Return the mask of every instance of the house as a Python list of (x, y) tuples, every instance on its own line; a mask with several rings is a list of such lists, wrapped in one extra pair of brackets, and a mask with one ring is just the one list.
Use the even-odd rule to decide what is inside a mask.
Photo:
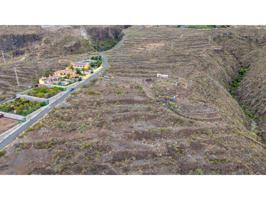
[(53, 84), (55, 82), (59, 81), (60, 77), (54, 76), (50, 76), (48, 77), (43, 77), (39, 79), (39, 83), (40, 85), (49, 84)]
[(167, 78), (170, 77), (166, 74), (161, 74), (157, 73), (157, 78)]
[(78, 62), (72, 63), (73, 70), (74, 69), (78, 69), (86, 71), (90, 69), (91, 65), (90, 67), (90, 62), (86, 61), (80, 61), (82, 62)]
[(61, 70), (54, 72), (54, 75), (52, 76), (59, 77), (66, 77), (66, 76), (70, 78), (74, 78), (78, 76), (77, 75), (75, 71), (68, 69), (63, 69), (65, 70)]

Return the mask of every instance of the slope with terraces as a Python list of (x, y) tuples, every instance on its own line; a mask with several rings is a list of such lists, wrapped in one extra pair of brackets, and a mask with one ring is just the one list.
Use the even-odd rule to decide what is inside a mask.
[[(112, 45), (116, 44), (120, 39), (123, 26), (0, 26), (0, 101), (13, 96), (18, 91), (22, 91), (31, 86), (33, 86), (38, 83), (38, 78), (53, 71), (65, 68), (70, 62), (86, 59), (89, 54), (95, 53), (97, 46), (94, 45), (95, 42), (101, 43), (101, 48), (104, 48), (106, 44), (109, 49), (111, 44)], [(16, 67), (19, 83), (17, 83), (15, 72)], [(1, 55), (3, 51), (4, 57)]]
[[(8, 148), (5, 156), (0, 159), (0, 173), (5, 174), (154, 174), (266, 174), (265, 148), (257, 139), (256, 135), (249, 129), (247, 117), (238, 103), (228, 92), (229, 83), (233, 80), (240, 66), (238, 58), (216, 40), (218, 35), (233, 32), (237, 38), (241, 28), (234, 28), (211, 30), (179, 29), (174, 27), (166, 27), (160, 26), (154, 27), (136, 26), (127, 29), (122, 41), (112, 49), (106, 52), (110, 62), (111, 66), (107, 76), (101, 78), (91, 86), (83, 88), (72, 96), (64, 105), (57, 109), (41, 122), (22, 135), (17, 141)], [(156, 73), (169, 74), (169, 79), (156, 79)], [(253, 48), (246, 42), (242, 40), (241, 45), (247, 48)], [(238, 49), (238, 43), (231, 43)]]

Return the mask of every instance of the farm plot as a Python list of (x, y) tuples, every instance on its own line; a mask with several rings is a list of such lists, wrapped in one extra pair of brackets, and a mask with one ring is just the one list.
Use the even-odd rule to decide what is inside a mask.
[(31, 113), (46, 105), (46, 103), (42, 102), (36, 102), (30, 101), (22, 98), (18, 98), (16, 99), (0, 105), (0, 111), (16, 114), (24, 116), (26, 116)]
[(61, 92), (65, 90), (64, 89), (59, 87), (48, 87), (43, 86), (35, 88), (31, 89), (28, 93), (26, 93), (27, 95), (41, 98), (48, 98), (52, 97)]

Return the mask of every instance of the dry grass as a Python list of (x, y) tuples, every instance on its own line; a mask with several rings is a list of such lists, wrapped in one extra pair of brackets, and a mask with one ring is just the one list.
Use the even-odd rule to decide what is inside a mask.
[(5, 131), (17, 124), (17, 121), (12, 119), (6, 118), (0, 118), (0, 134)]

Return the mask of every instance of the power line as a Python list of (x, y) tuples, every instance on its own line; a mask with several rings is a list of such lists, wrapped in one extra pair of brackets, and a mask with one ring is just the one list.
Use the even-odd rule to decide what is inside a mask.
[[(16, 67), (14, 67), (15, 76), (16, 78), (17, 86), (21, 86), (20, 85), (17, 72)], [(4, 63), (6, 63), (5, 54), (4, 56), (4, 52), (2, 49), (1, 53), (2, 51), (2, 56)]]

